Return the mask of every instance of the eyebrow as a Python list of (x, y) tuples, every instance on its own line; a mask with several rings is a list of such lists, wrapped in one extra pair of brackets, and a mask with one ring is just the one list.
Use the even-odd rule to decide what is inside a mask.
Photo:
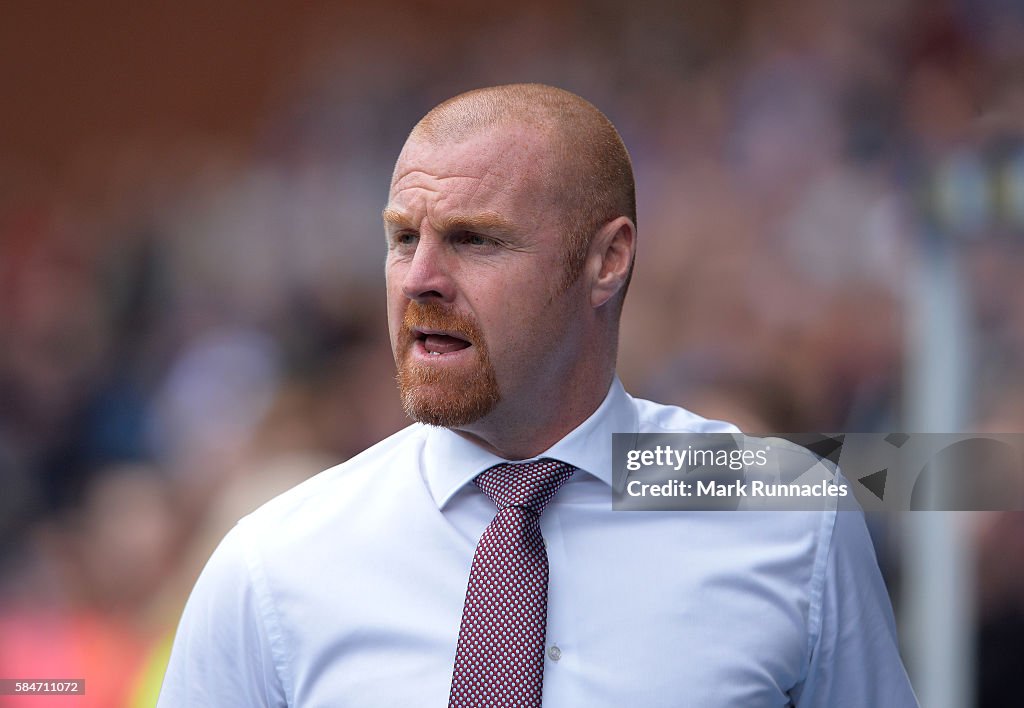
[[(494, 211), (486, 211), (475, 214), (467, 215), (454, 215), (446, 217), (434, 226), (442, 233), (449, 233), (458, 231), (487, 232), (508, 232), (513, 230), (513, 224), (507, 219)], [(415, 225), (407, 215), (388, 206), (381, 212), (384, 223), (398, 228), (415, 229)]]

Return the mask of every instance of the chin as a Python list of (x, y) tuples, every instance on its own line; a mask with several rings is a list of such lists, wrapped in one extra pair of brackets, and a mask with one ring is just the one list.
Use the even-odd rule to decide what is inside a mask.
[(432, 389), (437, 388), (423, 383), (404, 386), (400, 380), (401, 399), (404, 410), (413, 420), (433, 426), (449, 428), (460, 428), (478, 422), (492, 411), (501, 399), (496, 390), (488, 388), (473, 390), (474, 388), (437, 391)]
[(415, 421), (434, 426), (455, 429), (469, 426), (479, 421), (489, 413), (493, 406), (479, 407), (471, 407), (457, 404), (453, 405), (444, 402), (415, 400), (417, 401), (403, 401), (403, 405), (407, 414)]
[(448, 428), (458, 428), (477, 422), (493, 410), (501, 398), (494, 370), (485, 356), (475, 367), (437, 367), (415, 362), (408, 355), (399, 367), (397, 381), (404, 410), (414, 420), (430, 425)]

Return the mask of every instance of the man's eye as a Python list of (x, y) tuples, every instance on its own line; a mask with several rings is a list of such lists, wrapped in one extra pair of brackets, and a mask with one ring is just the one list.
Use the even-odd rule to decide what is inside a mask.
[(493, 240), (482, 235), (470, 232), (462, 233), (461, 241), (467, 245), (478, 246), (485, 246), (494, 244)]
[(396, 245), (412, 245), (418, 237), (417, 234), (409, 232), (402, 232), (394, 236), (394, 241)]

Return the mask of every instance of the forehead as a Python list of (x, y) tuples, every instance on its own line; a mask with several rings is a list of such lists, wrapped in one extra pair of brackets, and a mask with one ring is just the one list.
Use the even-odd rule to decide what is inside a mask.
[(463, 208), (494, 207), (498, 202), (509, 208), (541, 208), (549, 201), (553, 158), (548, 139), (540, 131), (518, 126), (502, 126), (489, 128), (454, 142), (447, 142), (413, 134), (406, 143), (397, 162), (390, 189), (389, 207), (414, 207), (418, 202), (457, 203)]

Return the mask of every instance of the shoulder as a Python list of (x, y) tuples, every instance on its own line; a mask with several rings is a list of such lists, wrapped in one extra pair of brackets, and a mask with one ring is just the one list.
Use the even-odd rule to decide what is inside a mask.
[(413, 424), (397, 432), (346, 461), (323, 471), (270, 500), (238, 522), (248, 537), (270, 534), (279, 542), (285, 538), (334, 524), (346, 518), (357, 507), (365, 506), (368, 499), (380, 498), (390, 490), (403, 486), (417, 478), (418, 461), (426, 436), (425, 426)]
[[(845, 483), (835, 463), (819, 455), (810, 448), (782, 437), (746, 434), (730, 422), (706, 418), (681, 407), (661, 404), (638, 398), (630, 398), (637, 416), (637, 433), (657, 435), (648, 439), (665, 445), (673, 442), (681, 447), (692, 444), (743, 450), (764, 450), (767, 462), (761, 467), (745, 466), (744, 473), (751, 479), (800, 484), (834, 480)], [(851, 503), (843, 508), (856, 508), (852, 496)], [(826, 504), (823, 509), (835, 508)]]
[(308, 512), (322, 505), (335, 508), (339, 500), (336, 496), (346, 497), (350, 491), (357, 491), (366, 485), (381, 484), (387, 481), (386, 472), (394, 468), (395, 463), (416, 454), (423, 444), (425, 437), (424, 425), (413, 424), (395, 433), (346, 461), (325, 470), (272, 499), (248, 515), (247, 519), (256, 522), (269, 518), (292, 514), (297, 511)]
[[(711, 497), (711, 507), (706, 499), (689, 496), (673, 501), (664, 501), (666, 508), (734, 508), (743, 514), (758, 512), (748, 517), (727, 515), (720, 520), (739, 526), (753, 523), (758, 532), (781, 538), (800, 538), (808, 560), (820, 576), (822, 564), (835, 544), (849, 543), (848, 534), (835, 528), (838, 513), (849, 514), (852, 522), (862, 516), (854, 496), (844, 490), (849, 485), (833, 463), (803, 446), (782, 438), (748, 435), (730, 422), (705, 418), (687, 409), (636, 398), (630, 398), (637, 417), (636, 437), (632, 443), (634, 449), (655, 450), (671, 448), (682, 453), (696, 451), (722, 456), (728, 462), (709, 463), (706, 455), (686, 463), (695, 466), (687, 474), (694, 485), (698, 479), (709, 489), (714, 479), (714, 492), (732, 483), (736, 496), (723, 495), (731, 503), (720, 506), (718, 496)], [(669, 471), (666, 478), (676, 479), (679, 474)], [(831, 489), (834, 484), (839, 491), (834, 494)]]
[(682, 407), (657, 403), (649, 400), (634, 397), (630, 397), (637, 416), (638, 428), (637, 432), (646, 433), (740, 433), (739, 429), (729, 422), (705, 418)]

